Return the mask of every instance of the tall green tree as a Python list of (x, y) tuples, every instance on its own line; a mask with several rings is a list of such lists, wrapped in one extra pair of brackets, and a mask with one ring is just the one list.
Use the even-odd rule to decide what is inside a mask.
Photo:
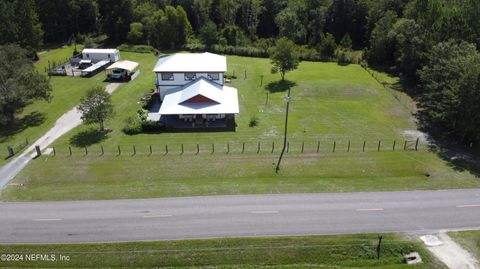
[(199, 36), (202, 42), (208, 47), (210, 47), (218, 43), (219, 38), (219, 34), (217, 28), (217, 26), (211, 21), (209, 21), (200, 29)]
[(18, 44), (29, 51), (31, 56), (42, 46), (43, 42), (43, 33), (40, 22), (39, 22), (37, 13), (36, 13), (34, 0), (16, 0), (14, 5), (16, 26), (15, 33), (15, 39)]
[(280, 72), (282, 81), (284, 81), (286, 72), (294, 70), (298, 67), (300, 61), (299, 58), (298, 49), (294, 42), (284, 37), (277, 40), (274, 47), (270, 51), (270, 57), (272, 65), (272, 73)]
[(416, 24), (414, 20), (401, 18), (392, 27), (388, 34), (388, 38), (394, 47), (394, 52), (395, 62), (399, 70), (410, 77), (415, 77), (417, 70), (423, 62), (426, 51), (424, 40), (424, 33), (418, 24)]
[(114, 42), (124, 42), (126, 39), (130, 24), (133, 22), (133, 5), (132, 0), (102, 0), (98, 2), (100, 18), (101, 23), (103, 32), (108, 35), (109, 39)]
[(454, 135), (461, 139), (465, 143), (473, 142), (480, 143), (480, 102), (480, 94), (478, 86), (480, 83), (480, 55), (473, 44), (462, 41), (451, 40), (446, 42), (442, 42), (434, 46), (429, 54), (427, 63), (419, 72), (420, 81), (423, 94), (420, 99), (420, 109), (419, 116), (423, 125), (435, 130), (435, 134), (444, 134), (444, 137)]
[(0, 47), (0, 125), (5, 125), (14, 121), (16, 113), (34, 100), (39, 99), (49, 100), (50, 96), (51, 88), (46, 77), (36, 72), (34, 68), (33, 63), (29, 57), (27, 50), (21, 48), (17, 45), (4, 45)]
[(294, 41), (298, 43), (305, 43), (307, 34), (306, 29), (304, 25), (297, 14), (293, 9), (289, 8), (285, 8), (275, 17), (275, 21), (278, 27), (279, 31), (279, 36), (285, 37)]
[(379, 64), (392, 64), (394, 61), (394, 48), (392, 43), (388, 36), (391, 29), (398, 19), (397, 14), (392, 11), (388, 11), (376, 24), (372, 32), (370, 39), (370, 45), (367, 57), (370, 63)]
[(333, 35), (329, 33), (326, 33), (324, 37), (322, 39), (319, 47), (320, 57), (325, 60), (329, 60), (333, 58), (334, 58), (336, 49), (337, 49), (337, 45), (335, 41), (335, 39)]
[(94, 87), (86, 93), (86, 95), (80, 100), (80, 104), (77, 109), (82, 113), (81, 119), (87, 124), (99, 124), (100, 131), (105, 131), (104, 121), (109, 118), (113, 117), (114, 113), (110, 95), (101, 87)]

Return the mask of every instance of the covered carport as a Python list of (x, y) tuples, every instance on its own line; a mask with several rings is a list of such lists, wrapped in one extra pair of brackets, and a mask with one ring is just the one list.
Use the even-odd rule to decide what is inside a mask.
[(137, 77), (138, 76), (140, 71), (138, 69), (139, 64), (136, 62), (125, 60), (121, 61), (118, 61), (109, 66), (106, 70), (108, 79), (111, 80), (128, 81), (133, 79)]

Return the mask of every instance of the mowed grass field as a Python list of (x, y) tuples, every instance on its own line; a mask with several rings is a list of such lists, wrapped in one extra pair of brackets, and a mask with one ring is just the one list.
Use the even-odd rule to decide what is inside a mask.
[[(139, 62), (141, 74), (138, 78), (119, 87), (112, 97), (116, 115), (105, 124), (111, 130), (106, 137), (95, 135), (96, 126), (80, 126), (55, 142), (56, 156), (44, 156), (31, 162), (1, 194), (1, 200), (50, 200), (140, 198), (174, 196), (261, 193), (364, 191), (461, 188), (480, 187), (480, 180), (467, 172), (456, 171), (421, 144), (418, 151), (403, 151), (404, 139), (415, 140), (415, 123), (407, 108), (399, 103), (387, 90), (358, 65), (339, 66), (335, 63), (322, 63), (302, 62), (297, 70), (287, 74), (286, 78), (292, 87), (292, 98), (289, 122), (289, 135), (290, 147), (279, 174), (274, 173), (274, 164), (278, 158), (284, 125), (286, 88), (279, 84), (279, 75), (270, 74), (271, 63), (268, 59), (228, 56), (228, 74), (237, 76), (231, 83), (239, 92), (240, 112), (236, 119), (238, 125), (236, 132), (167, 132), (132, 135), (126, 135), (121, 130), (127, 117), (133, 116), (140, 107), (139, 98), (154, 87), (155, 74), (151, 71), (157, 60), (154, 55), (122, 52), (122, 58)], [(248, 127), (251, 116), (259, 117), (258, 127)], [(75, 147), (79, 141), (87, 145), (88, 155), (84, 148)], [(68, 146), (72, 146), (73, 156), (69, 155)], [(200, 152), (196, 153), (196, 144), (199, 144)], [(259, 141), (262, 149), (257, 154)], [(365, 152), (361, 149), (367, 140)], [(397, 145), (394, 153), (393, 146), (395, 140)], [(382, 149), (378, 152), (378, 140)], [(303, 141), (304, 153), (300, 152)], [(242, 154), (242, 143), (246, 143)], [(148, 152), (151, 144), (153, 153)], [(182, 143), (185, 150), (181, 154)], [(118, 145), (122, 149), (119, 156)], [(272, 154), (272, 142), (275, 146)]]
[[(405, 263), (403, 255), (416, 251), (420, 253), (423, 263), (413, 267), (420, 269), (442, 269), (446, 267), (433, 258), (418, 242), (409, 240), (398, 234), (386, 234), (382, 240), (381, 258), (377, 260), (376, 247), (377, 242), (376, 235), (366, 234), (354, 235), (295, 237), (236, 238), (230, 239), (192, 240), (127, 243), (98, 244), (46, 245), (0, 245), (0, 253), (36, 253), (54, 255), (57, 261), (35, 261), (3, 262), (0, 266), (48, 268), (52, 267), (125, 268), (149, 268), (153, 267), (184, 268), (379, 268), (389, 269), (412, 268)], [(60, 255), (68, 257), (70, 261), (60, 261)]]

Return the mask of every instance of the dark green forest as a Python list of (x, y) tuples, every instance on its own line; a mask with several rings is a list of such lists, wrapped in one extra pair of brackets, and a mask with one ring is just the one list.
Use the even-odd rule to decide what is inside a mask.
[(438, 138), (447, 138), (465, 145), (478, 147), (480, 140), (480, 21), (480, 1), (476, 0), (1, 0), (0, 5), (0, 44), (15, 43), (26, 50), (33, 59), (42, 48), (73, 42), (82, 43), (90, 47), (100, 44), (111, 46), (123, 44), (148, 45), (159, 50), (180, 50), (203, 51), (250, 56), (268, 57), (269, 50), (280, 36), (295, 41), (301, 60), (320, 61), (340, 61), (344, 63), (357, 63), (374, 68), (385, 70), (399, 77), (408, 87), (408, 91), (419, 103), (418, 117), (422, 127)]

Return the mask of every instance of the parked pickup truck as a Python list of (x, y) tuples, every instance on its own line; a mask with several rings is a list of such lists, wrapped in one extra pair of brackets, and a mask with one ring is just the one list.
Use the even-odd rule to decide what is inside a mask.
[(127, 79), (127, 75), (128, 75), (126, 70), (120, 69), (114, 69), (110, 75), (110, 79), (123, 80)]

